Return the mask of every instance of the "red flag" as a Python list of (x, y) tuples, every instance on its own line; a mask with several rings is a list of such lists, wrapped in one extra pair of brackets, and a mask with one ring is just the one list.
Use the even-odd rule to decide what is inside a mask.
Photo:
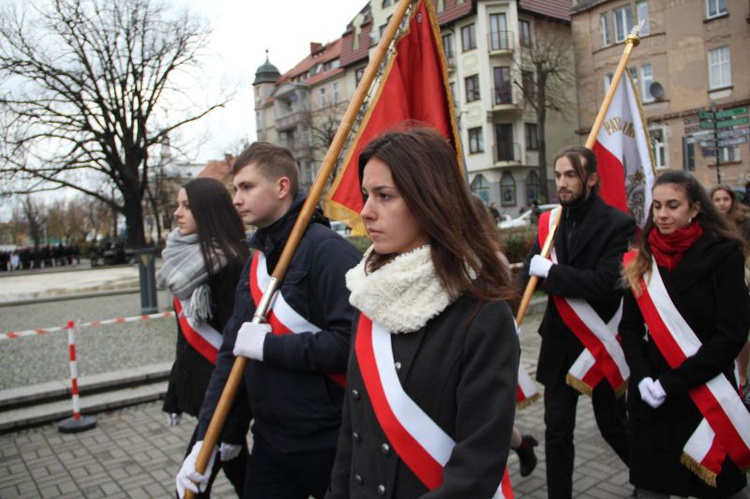
[(409, 26), (396, 42), (395, 51), (386, 64), (386, 68), (358, 130), (346, 154), (345, 159), (327, 194), (324, 204), (326, 215), (330, 218), (345, 221), (350, 227), (363, 229), (359, 214), (363, 206), (359, 182), (357, 162), (361, 151), (371, 140), (381, 133), (406, 120), (418, 121), (435, 128), (454, 145), (458, 155), (459, 164), (463, 164), (453, 105), (442, 47), (442, 39), (433, 6), (430, 1), (420, 0), (412, 11), (409, 21)]
[(654, 179), (653, 158), (651, 144), (639, 98), (627, 71), (621, 78), (599, 132), (593, 150), (597, 158), (600, 181), (600, 195), (605, 202), (634, 217), (639, 227), (644, 227), (652, 198), (651, 191)]

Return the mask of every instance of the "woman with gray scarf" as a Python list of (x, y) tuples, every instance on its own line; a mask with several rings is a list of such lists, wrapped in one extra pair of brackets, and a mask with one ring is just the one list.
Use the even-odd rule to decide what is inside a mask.
[[(178, 327), (176, 357), (171, 373), (163, 408), (170, 426), (179, 425), (182, 412), (197, 417), (212, 373), (221, 343), (221, 333), (233, 310), (235, 289), (249, 251), (244, 242), (244, 225), (225, 186), (215, 179), (200, 178), (187, 183), (178, 193), (177, 208), (174, 214), (178, 228), (169, 234), (166, 246), (162, 253), (163, 264), (157, 274), (157, 282), (160, 288), (169, 289), (173, 295)], [(242, 495), (246, 454), (245, 432), (237, 425), (227, 425), (227, 429), (238, 428), (232, 435), (222, 435), (219, 461), (214, 464), (207, 490), (198, 497), (209, 497), (213, 480), (221, 467), (238, 494)], [(187, 449), (191, 449), (196, 439), (195, 431)]]

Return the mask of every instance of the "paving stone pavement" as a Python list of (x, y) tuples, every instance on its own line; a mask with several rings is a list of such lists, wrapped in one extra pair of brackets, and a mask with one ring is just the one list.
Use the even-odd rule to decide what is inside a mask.
[[(61, 434), (51, 425), (0, 435), (0, 495), (3, 499), (47, 497), (75, 498), (82, 497), (142, 498), (168, 497), (172, 494), (173, 478), (179, 467), (185, 452), (185, 446), (194, 427), (194, 420), (187, 417), (179, 427), (168, 427), (159, 403), (151, 403), (99, 415), (95, 429), (79, 434)], [(631, 492), (625, 467), (603, 441), (596, 428), (589, 400), (581, 397), (576, 434), (576, 466), (574, 478), (575, 497), (604, 499), (626, 497)], [(512, 452), (509, 463), (516, 498), (546, 498), (544, 450), (543, 445), (543, 407), (540, 401), (517, 413), (517, 423), (523, 432), (531, 432), (541, 441), (536, 450), (539, 457), (539, 465), (531, 476), (523, 478), (518, 474), (518, 458)], [(522, 361), (532, 373), (538, 349), (538, 336), (535, 331), (541, 316), (533, 315), (527, 318), (521, 338), (523, 350)], [(213, 497), (234, 497), (233, 489), (221, 474), (215, 483)]]
[[(168, 428), (159, 401), (98, 415), (96, 428), (80, 434), (61, 434), (54, 424), (0, 435), (0, 498), (152, 498), (173, 497), (173, 478), (180, 466), (195, 424), (195, 419), (186, 416), (180, 426)], [(632, 491), (625, 466), (602, 439), (596, 426), (589, 398), (582, 396), (579, 401), (575, 436), (576, 456), (574, 475), (574, 497), (586, 499), (626, 498)], [(520, 478), (517, 456), (512, 451), (508, 462), (516, 498), (546, 498), (543, 408), (543, 402), (539, 401), (517, 413), (517, 425), (522, 431), (534, 434), (541, 444), (536, 449), (540, 462), (531, 476)], [(521, 336), (522, 362), (533, 376), (539, 345), (539, 337), (536, 332), (541, 316), (538, 312), (526, 318)], [(103, 301), (70, 301), (58, 304), (57, 314), (68, 314), (74, 312), (104, 314), (112, 312), (109, 307), (118, 307), (107, 299)], [(47, 326), (56, 324), (36, 324), (33, 317), (20, 321), (19, 316), (33, 315), (32, 310), (8, 307), (0, 309), (4, 324)], [(169, 332), (149, 334), (126, 330), (122, 333), (143, 340), (137, 349), (149, 349), (149, 342), (158, 343), (161, 357), (167, 353), (164, 338)], [(217, 499), (235, 497), (232, 487), (221, 473), (214, 484), (213, 495)], [(21, 338), (4, 343), (36, 350), (45, 349), (42, 345)], [(116, 365), (118, 348), (106, 348), (107, 354), (101, 362)], [(129, 315), (129, 308), (137, 307), (132, 298), (122, 298), (119, 305), (128, 309), (119, 315)], [(44, 371), (45, 363), (31, 360), (39, 371)], [(110, 338), (96, 342), (103, 347), (114, 340)], [(54, 305), (46, 305), (48, 313), (52, 313)], [(53, 314), (44, 317), (51, 320), (57, 317)], [(144, 356), (147, 364), (152, 358)]]

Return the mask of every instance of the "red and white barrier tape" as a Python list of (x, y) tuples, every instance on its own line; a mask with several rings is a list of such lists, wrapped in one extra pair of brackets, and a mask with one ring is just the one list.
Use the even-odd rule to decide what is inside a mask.
[[(142, 321), (154, 319), (170, 318), (175, 316), (173, 311), (142, 315), (123, 318), (116, 318), (112, 319), (95, 321), (78, 324), (78, 328), (94, 327), (103, 325)], [(0, 337), (0, 341), (4, 340), (37, 335), (58, 331), (69, 330), (69, 325), (56, 327), (43, 328), (12, 332), (3, 333)]]
[[(94, 327), (104, 325), (122, 323), (174, 317), (174, 311), (167, 311), (167, 312), (112, 319), (88, 322), (79, 324), (78, 328)], [(33, 329), (13, 332), (7, 332), (0, 335), (0, 341), (4, 340), (37, 335), (58, 331), (67, 330), (68, 326)], [(510, 265), (511, 269), (517, 269), (522, 267), (524, 263), (515, 263)]]

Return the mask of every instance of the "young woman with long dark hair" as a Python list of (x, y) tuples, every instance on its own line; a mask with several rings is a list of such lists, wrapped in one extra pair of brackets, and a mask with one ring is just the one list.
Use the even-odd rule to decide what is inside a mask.
[[(222, 337), (222, 330), (232, 314), (235, 289), (249, 251), (244, 242), (245, 235), (243, 222), (232, 203), (228, 190), (220, 181), (209, 178), (199, 178), (189, 182), (179, 191), (175, 216), (178, 227), (169, 234), (162, 256), (163, 264), (156, 276), (160, 287), (169, 289), (173, 293), (178, 326), (176, 354), (163, 407), (170, 425), (179, 425), (182, 412), (197, 417), (215, 364)], [(232, 424), (225, 427), (238, 429), (231, 435), (222, 435), (219, 460), (214, 464), (207, 490), (199, 496), (208, 498), (213, 480), (221, 467), (241, 497), (247, 452), (243, 428)], [(196, 439), (197, 425), (187, 449), (191, 449)]]
[(431, 496), (491, 498), (500, 492), (506, 468), (515, 411), (519, 347), (513, 315), (507, 301), (518, 297), (508, 266), (501, 261), (492, 228), (481, 222), (457, 163), (455, 149), (433, 129), (413, 128), (388, 132), (373, 140), (359, 156), (360, 181), (365, 202), (361, 214), (373, 243), (361, 263), (347, 274), (347, 286), (351, 291), (350, 301), (360, 312), (354, 328), (354, 341), (347, 376), (347, 391), (329, 498), (382, 496), (416, 498), (432, 492)]

